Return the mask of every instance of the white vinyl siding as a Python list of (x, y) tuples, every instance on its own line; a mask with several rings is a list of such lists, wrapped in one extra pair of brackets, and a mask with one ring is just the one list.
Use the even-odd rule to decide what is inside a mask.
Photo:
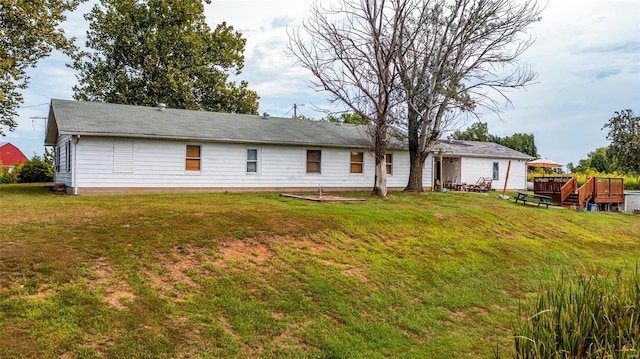
[[(146, 140), (140, 139), (132, 140), (133, 170), (129, 173), (115, 172), (116, 142), (121, 140), (83, 136), (79, 142), (77, 164), (79, 170), (77, 174), (78, 187), (101, 188), (113, 187), (148, 188), (285, 188), (316, 188), (320, 185), (326, 188), (337, 187), (371, 189), (374, 182), (374, 159), (371, 153), (364, 152), (363, 174), (356, 176), (350, 175), (351, 149), (339, 148), (321, 148), (321, 173), (306, 173), (306, 156), (308, 148), (297, 146), (264, 145), (259, 147), (258, 156), (259, 176), (247, 176), (247, 149), (252, 148), (242, 144), (204, 143), (200, 144), (201, 171), (199, 176), (189, 175), (190, 171), (185, 171), (185, 159), (186, 143), (179, 141)], [(408, 151), (393, 152), (393, 167), (394, 175), (388, 177), (388, 187), (404, 188), (407, 183), (409, 164)]]
[[(493, 169), (494, 163), (498, 163), (499, 172), (497, 180), (492, 180), (492, 188), (496, 190), (503, 190), (509, 160), (505, 159), (483, 158), (463, 157), (461, 164), (461, 177), (462, 181), (471, 184), (475, 184), (477, 180), (481, 177), (493, 178)], [(507, 190), (517, 190), (526, 188), (526, 166), (524, 160), (511, 160), (511, 167), (507, 186)]]

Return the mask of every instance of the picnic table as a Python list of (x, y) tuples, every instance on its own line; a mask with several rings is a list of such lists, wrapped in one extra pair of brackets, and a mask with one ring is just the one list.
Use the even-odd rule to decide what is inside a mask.
[(529, 201), (537, 204), (538, 208), (541, 204), (546, 206), (547, 209), (549, 205), (553, 205), (550, 201), (552, 198), (548, 196), (533, 194), (526, 192), (517, 192), (517, 196), (515, 198), (515, 204), (519, 201), (526, 205), (526, 202)]

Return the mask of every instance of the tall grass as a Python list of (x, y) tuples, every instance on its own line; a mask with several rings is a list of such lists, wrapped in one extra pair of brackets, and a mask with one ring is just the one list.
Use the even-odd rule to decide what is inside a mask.
[(513, 331), (515, 342), (516, 358), (637, 358), (640, 353), (640, 277), (637, 266), (634, 275), (624, 275), (619, 271), (602, 275), (596, 273), (585, 276), (580, 274), (563, 271), (557, 283), (519, 310), (520, 320), (515, 323)]

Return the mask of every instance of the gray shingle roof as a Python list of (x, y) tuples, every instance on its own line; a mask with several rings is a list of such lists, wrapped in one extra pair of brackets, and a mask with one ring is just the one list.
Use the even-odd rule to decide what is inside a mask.
[[(334, 147), (368, 148), (366, 126), (345, 124), (341, 126), (323, 121), (296, 120), (288, 118), (271, 117), (265, 120), (262, 116), (176, 109), (167, 108), (163, 111), (150, 107), (93, 102), (52, 99), (45, 142), (46, 145), (55, 145), (57, 135), (78, 135), (168, 139), (256, 144), (277, 144)], [(445, 156), (458, 156), (504, 158), (529, 160), (531, 156), (494, 143), (467, 141), (443, 141), (437, 144), (433, 152), (437, 153), (441, 148)], [(407, 144), (393, 147), (407, 149)]]
[(496, 143), (489, 142), (467, 141), (452, 140), (450, 141), (446, 140), (438, 143), (431, 152), (438, 154), (440, 150), (444, 156), (481, 157), (483, 157), (528, 160), (532, 158), (532, 157), (526, 154), (501, 145)]
[[(52, 99), (50, 111), (49, 121), (56, 121), (58, 134), (153, 138), (242, 143), (281, 144), (361, 148), (366, 145), (365, 136), (365, 127), (346, 124), (340, 125), (323, 121), (311, 121), (272, 117), (265, 120), (262, 116), (176, 109), (167, 108), (163, 111), (150, 107), (103, 103)], [(49, 145), (56, 136), (56, 128), (48, 128), (46, 141)]]

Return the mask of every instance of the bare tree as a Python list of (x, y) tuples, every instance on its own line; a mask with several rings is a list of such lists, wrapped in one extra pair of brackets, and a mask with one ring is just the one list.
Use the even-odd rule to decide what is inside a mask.
[(398, 77), (397, 68), (394, 64), (407, 2), (402, 0), (372, 0), (350, 1), (346, 0), (335, 6), (323, 7), (316, 1), (311, 8), (311, 17), (303, 24), (303, 35), (298, 31), (291, 34), (288, 49), (297, 59), (302, 66), (311, 71), (315, 79), (311, 82), (317, 90), (330, 92), (332, 102), (339, 102), (363, 118), (369, 120), (371, 124), (370, 138), (375, 159), (375, 181), (372, 194), (385, 197), (387, 192), (385, 159), (388, 139), (387, 134), (390, 123), (390, 115), (398, 100), (397, 93)]
[(535, 73), (527, 66), (519, 67), (518, 61), (521, 54), (532, 45), (533, 39), (525, 34), (527, 29), (532, 23), (540, 20), (540, 9), (535, 1), (493, 0), (414, 0), (416, 5), (405, 20), (401, 33), (401, 47), (395, 60), (406, 103), (406, 117), (410, 154), (410, 177), (405, 191), (423, 192), (422, 177), (424, 163), (429, 153), (445, 131), (452, 130), (461, 113), (475, 115), (478, 107), (498, 112), (501, 99), (510, 102), (504, 90), (523, 87), (535, 80)]

